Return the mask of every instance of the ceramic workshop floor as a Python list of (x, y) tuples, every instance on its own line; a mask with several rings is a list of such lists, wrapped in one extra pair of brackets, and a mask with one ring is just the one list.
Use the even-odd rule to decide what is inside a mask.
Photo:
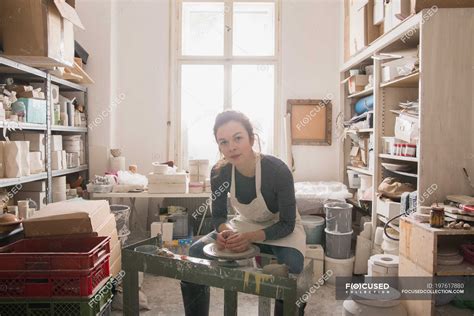
[[(144, 316), (171, 315), (184, 315), (184, 311), (179, 283), (177, 280), (149, 275), (144, 275), (143, 292), (147, 295), (149, 306), (151, 310), (147, 311), (142, 310), (139, 314)], [(323, 286), (310, 298), (309, 303), (305, 311), (305, 315), (314, 315), (323, 316), (342, 315), (342, 301), (335, 301), (335, 289), (328, 286)], [(248, 316), (258, 314), (258, 298), (255, 296), (239, 293), (238, 298), (239, 305), (238, 314)], [(219, 316), (223, 315), (223, 310), (224, 292), (220, 289), (211, 288), (211, 299), (210, 316)], [(112, 311), (113, 316), (122, 315), (122, 312)]]

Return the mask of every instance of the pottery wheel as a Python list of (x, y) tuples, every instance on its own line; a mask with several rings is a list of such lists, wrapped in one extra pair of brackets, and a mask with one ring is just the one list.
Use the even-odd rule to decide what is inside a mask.
[(243, 252), (236, 253), (231, 251), (227, 249), (219, 250), (216, 243), (211, 243), (203, 247), (204, 253), (209, 257), (222, 260), (231, 261), (251, 258), (256, 256), (260, 252), (258, 247), (254, 245), (250, 245), (249, 249)]

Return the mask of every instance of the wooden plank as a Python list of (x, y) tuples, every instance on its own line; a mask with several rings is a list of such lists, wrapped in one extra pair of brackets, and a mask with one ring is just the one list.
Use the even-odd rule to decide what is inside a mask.
[[(418, 189), (420, 195), (436, 184), (438, 188), (423, 201), (423, 205), (428, 206), (437, 201), (443, 201), (447, 194), (472, 194), (472, 190), (462, 171), (462, 167), (466, 167), (471, 173), (471, 178), (474, 171), (474, 143), (473, 139), (474, 129), (472, 122), (474, 117), (473, 104), (474, 60), (473, 56), (474, 46), (474, 9), (439, 9), (436, 14), (422, 24), (421, 29), (420, 70), (420, 147)], [(446, 131), (447, 126), (451, 128), (450, 132)]]
[(436, 243), (435, 235), (416, 225), (402, 218), (400, 222), (400, 234), (399, 251), (401, 256), (404, 256), (418, 266), (429, 273), (434, 274), (434, 268)]
[[(407, 308), (408, 315), (434, 315), (435, 309), (434, 304), (434, 300), (401, 300), (402, 304)], [(406, 276), (429, 277), (433, 276), (431, 274), (402, 255), (399, 255), (399, 277)]]

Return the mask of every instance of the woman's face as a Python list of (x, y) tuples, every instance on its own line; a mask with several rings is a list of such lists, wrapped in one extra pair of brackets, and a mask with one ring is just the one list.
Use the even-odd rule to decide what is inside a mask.
[(251, 140), (247, 131), (241, 123), (236, 121), (230, 121), (217, 128), (216, 137), (219, 148), (220, 151), (229, 162), (237, 166), (250, 159), (252, 159), (253, 154), (252, 150), (253, 140)]

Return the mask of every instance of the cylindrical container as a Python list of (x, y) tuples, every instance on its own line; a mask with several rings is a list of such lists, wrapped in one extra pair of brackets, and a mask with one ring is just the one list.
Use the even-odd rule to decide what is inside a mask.
[(360, 181), (359, 174), (356, 172), (352, 170), (347, 170), (348, 180), (349, 184), (349, 188), (351, 188), (356, 189), (360, 187)]
[(52, 191), (53, 193), (60, 192), (66, 192), (66, 176), (62, 176), (58, 177), (53, 177), (52, 182)]
[(121, 239), (127, 237), (130, 233), (129, 227), (130, 207), (126, 205), (110, 205), (110, 209), (111, 213), (113, 213), (115, 217), (118, 236)]
[(18, 217), (21, 219), (27, 219), (29, 214), (28, 212), (29, 206), (29, 201), (27, 200), (22, 200), (17, 202), (18, 206)]
[(306, 235), (306, 244), (322, 244), (323, 229), (325, 222), (324, 218), (319, 216), (306, 215), (301, 217), (302, 222)]
[(351, 242), (353, 231), (345, 233), (341, 233), (332, 231), (329, 231), (326, 227), (325, 231), (326, 235), (326, 255), (332, 258), (337, 259), (346, 259), (350, 257), (351, 249)]
[(332, 202), (330, 203), (326, 203), (324, 206), (326, 217), (326, 229), (330, 231), (343, 233), (347, 233), (352, 231), (352, 205), (342, 202)]
[(155, 163), (152, 163), (153, 167), (153, 173), (156, 174), (166, 174), (168, 172), (169, 168), (170, 167), (166, 164), (161, 164), (157, 162), (153, 162)]
[(405, 144), (404, 151), (404, 156), (413, 157), (417, 156), (416, 155), (416, 145), (412, 144)]
[(125, 167), (125, 157), (121, 156), (119, 157), (110, 157), (109, 160), (109, 170), (115, 172), (122, 170), (126, 170)]
[(443, 228), (444, 224), (444, 208), (442, 207), (438, 207), (434, 206), (436, 207), (432, 207), (430, 214), (430, 226), (436, 228)]
[[(381, 246), (384, 252), (384, 254), (399, 255), (399, 241), (393, 240), (386, 236), (386, 234), (383, 234), (383, 241)], [(399, 234), (395, 229), (391, 228), (387, 228), (386, 232), (390, 237), (394, 238), (399, 239)]]
[(330, 285), (336, 285), (336, 277), (350, 277), (353, 275), (354, 261), (354, 256), (346, 259), (337, 259), (325, 256), (325, 268), (326, 274), (330, 276), (326, 282)]

